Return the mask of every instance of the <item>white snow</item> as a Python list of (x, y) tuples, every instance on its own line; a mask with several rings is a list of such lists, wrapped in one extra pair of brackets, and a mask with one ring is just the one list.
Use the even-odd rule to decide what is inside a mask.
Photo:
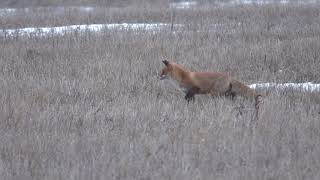
[(255, 4), (259, 5), (268, 4), (274, 3), (285, 4), (289, 2), (289, 0), (279, 0), (275, 1), (269, 0), (234, 0), (229, 3), (234, 4)]
[(221, 2), (217, 2), (216, 4), (224, 6), (237, 5), (258, 5), (275, 4), (290, 4), (288, 3), (294, 4), (298, 4), (296, 5), (303, 4), (310, 4), (315, 3), (318, 1), (316, 0), (300, 0), (296, 1), (284, 0), (231, 0), (229, 1)]
[[(289, 3), (301, 5), (299, 4), (310, 4), (318, 2), (317, 0), (300, 0), (296, 1), (284, 0), (228, 0), (226, 1), (218, 1), (214, 3), (221, 6), (246, 5), (257, 5), (276, 4), (289, 4)], [(198, 5), (198, 2), (196, 1), (181, 1), (179, 2), (174, 2), (169, 4), (170, 8), (181, 9), (188, 9)]]
[(169, 4), (170, 8), (181, 9), (188, 9), (197, 5), (199, 3), (195, 1), (182, 1), (180, 2), (174, 2)]
[(49, 11), (58, 14), (62, 14), (63, 12), (67, 12), (71, 10), (74, 10), (84, 12), (91, 12), (95, 10), (96, 8), (97, 7), (87, 6), (65, 6), (67, 7), (61, 6), (57, 6), (59, 7), (41, 7), (27, 8), (29, 7), (23, 8), (0, 8), (0, 17), (3, 16), (9, 16), (16, 15), (20, 12), (23, 12), (28, 13), (32, 11)]
[(285, 83), (281, 84), (275, 83), (263, 83), (253, 84), (249, 85), (250, 88), (255, 89), (259, 88), (264, 89), (273, 89), (277, 91), (290, 90), (300, 91), (309, 92), (320, 91), (320, 84), (316, 84), (309, 82), (305, 83)]
[[(83, 6), (82, 7), (78, 7), (79, 10), (89, 12), (95, 10), (95, 8), (94, 7), (86, 6), (88, 7)], [(73, 8), (74, 8), (74, 7), (73, 6)]]
[[(67, 33), (76, 32), (87, 32), (85, 31), (94, 32), (98, 32), (104, 30), (112, 30), (139, 31), (143, 32), (148, 31), (153, 32), (157, 32), (163, 29), (170, 29), (171, 25), (172, 24), (156, 23), (151, 24), (143, 23), (124, 23), (120, 24), (101, 24), (79, 25), (73, 25), (54, 27), (41, 27), (37, 28), (33, 27), (17, 29), (6, 29), (0, 30), (0, 35), (8, 37), (9, 36), (19, 35), (26, 36), (24, 35), (35, 36), (58, 35), (62, 35)], [(178, 24), (173, 25), (176, 27), (182, 27), (182, 25)]]
[(4, 9), (0, 9), (0, 17), (3, 16), (7, 16), (15, 14), (15, 13), (17, 9), (13, 8), (2, 8)]
[[(62, 14), (71, 11), (69, 10), (73, 10), (90, 13), (101, 7), (89, 6), (58, 6), (56, 7), (48, 7), (18, 8), (0, 8), (0, 17), (16, 15), (22, 12), (28, 13), (34, 11), (45, 11), (45, 12), (49, 10), (50, 12), (58, 14)], [(228, 0), (226, 1), (218, 1), (214, 3), (217, 5), (225, 6), (240, 5), (256, 5), (273, 4), (271, 3), (278, 4), (289, 4), (287, 3), (296, 4), (308, 4), (320, 2), (317, 0), (296, 0), (298, 1), (292, 0), (294, 1), (288, 0)], [(169, 7), (171, 8), (178, 9), (189, 9), (198, 5), (198, 1), (190, 0), (188, 1), (181, 1), (169, 3)]]

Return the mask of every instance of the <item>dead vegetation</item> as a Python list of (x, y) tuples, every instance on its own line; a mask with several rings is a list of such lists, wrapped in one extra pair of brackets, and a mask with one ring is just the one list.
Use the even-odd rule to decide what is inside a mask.
[[(283, 92), (279, 93), (269, 92), (260, 111), (260, 119), (252, 124), (255, 109), (250, 103), (240, 98), (234, 101), (223, 98), (213, 99), (207, 96), (199, 96), (194, 104), (187, 104), (183, 97), (157, 80), (164, 56), (163, 49), (178, 62), (191, 69), (198, 70), (224, 71), (239, 79), (248, 83), (267, 82), (319, 82), (320, 72), (319, 50), (320, 46), (319, 6), (249, 6), (217, 8), (209, 6), (175, 13), (175, 22), (185, 24), (185, 30), (173, 33), (165, 31), (157, 33), (105, 32), (99, 34), (91, 33), (29, 38), (25, 37), (2, 38), (0, 45), (0, 143), (0, 179), (247, 179), (319, 179), (320, 153), (320, 98), (319, 93)], [(167, 16), (159, 16), (159, 21), (171, 23)], [(120, 15), (107, 18), (109, 22), (116, 22)], [(18, 21), (26, 26), (31, 24), (27, 21)], [(141, 15), (149, 10), (139, 9)], [(99, 22), (89, 18), (88, 23)], [(136, 21), (152, 20), (147, 17)], [(75, 24), (72, 19), (66, 23)], [(55, 22), (48, 20), (47, 25)]]

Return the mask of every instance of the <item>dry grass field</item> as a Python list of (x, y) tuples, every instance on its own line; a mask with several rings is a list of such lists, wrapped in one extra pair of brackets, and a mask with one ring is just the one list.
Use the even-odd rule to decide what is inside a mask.
[(161, 61), (165, 58), (170, 58), (192, 70), (223, 71), (249, 84), (263, 82), (320, 82), (320, 4), (290, 5), (238, 6), (220, 7), (208, 4), (201, 4), (195, 8), (186, 10), (137, 6), (111, 11), (105, 8), (81, 15), (71, 10), (68, 15), (46, 19), (42, 12), (0, 18), (2, 28), (76, 24), (86, 23), (157, 22), (183, 24), (185, 29), (178, 31), (163, 30), (156, 33), (149, 32), (113, 31), (74, 33), (58, 36), (36, 37), (17, 36), (0, 38), (0, 179), (6, 180), (107, 179), (137, 179), (141, 180), (166, 179), (285, 180), (320, 180), (320, 93), (289, 91), (279, 92), (260, 90), (265, 96), (258, 120), (254, 119), (255, 114), (253, 104), (241, 97), (233, 101), (226, 98), (212, 98), (205, 95), (196, 97), (196, 102), (188, 104), (180, 93), (159, 80), (159, 72), (163, 65)]

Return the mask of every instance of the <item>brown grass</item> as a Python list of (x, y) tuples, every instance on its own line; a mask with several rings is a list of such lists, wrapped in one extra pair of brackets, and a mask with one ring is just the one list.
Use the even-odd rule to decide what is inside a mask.
[[(161, 48), (178, 62), (191, 69), (198, 70), (224, 71), (247, 83), (268, 82), (319, 82), (320, 73), (319, 52), (320, 45), (319, 8), (315, 6), (292, 6), (234, 7), (218, 8), (210, 6), (176, 13), (175, 22), (185, 24), (186, 28), (181, 32), (171, 33), (164, 31), (159, 33), (107, 32), (100, 34), (90, 33), (38, 38), (17, 37), (0, 40), (0, 146), (0, 179), (247, 179), (319, 179), (320, 155), (320, 93), (282, 92), (269, 92), (260, 111), (260, 119), (253, 123), (254, 107), (247, 101), (240, 98), (234, 101), (223, 98), (212, 99), (208, 96), (197, 96), (195, 103), (187, 104), (182, 95), (177, 93), (158, 80), (158, 73), (162, 66), (161, 60), (165, 57)], [(110, 16), (110, 22), (116, 22), (120, 16)], [(171, 23), (167, 17), (158, 17), (160, 21)], [(30, 22), (18, 21), (26, 26)], [(143, 15), (148, 10), (139, 9)], [(147, 17), (136, 21), (151, 20)], [(213, 24), (222, 24), (215, 29)], [(87, 23), (95, 22), (92, 18)], [(50, 20), (47, 24), (55, 23)], [(69, 23), (74, 24), (71, 18)]]

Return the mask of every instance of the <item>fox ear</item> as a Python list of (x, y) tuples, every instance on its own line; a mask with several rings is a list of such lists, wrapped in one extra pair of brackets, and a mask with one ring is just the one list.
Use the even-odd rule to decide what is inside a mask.
[(169, 65), (169, 61), (165, 60), (161, 61), (167, 66)]

